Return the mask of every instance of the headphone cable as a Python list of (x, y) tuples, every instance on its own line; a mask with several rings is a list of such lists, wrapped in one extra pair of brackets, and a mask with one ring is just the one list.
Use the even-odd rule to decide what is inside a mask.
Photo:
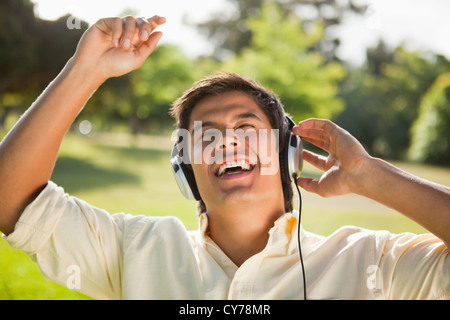
[(299, 197), (299, 207), (298, 228), (298, 238), (297, 236), (300, 261), (302, 268), (303, 286), (304, 300), (307, 300), (306, 289), (306, 281), (305, 270), (304, 266), (302, 253), (300, 239), (300, 232), (301, 218), (302, 204), (302, 200), (300, 190), (298, 185), (294, 179), (298, 193)]

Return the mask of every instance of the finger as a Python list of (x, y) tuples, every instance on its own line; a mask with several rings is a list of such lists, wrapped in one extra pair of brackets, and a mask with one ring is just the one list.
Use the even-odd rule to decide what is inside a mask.
[(148, 40), (142, 43), (138, 50), (140, 56), (143, 62), (153, 51), (154, 51), (159, 41), (162, 36), (162, 32), (153, 32), (148, 39)]
[(298, 128), (303, 129), (318, 129), (326, 131), (328, 133), (332, 134), (335, 129), (340, 128), (335, 124), (329, 120), (324, 119), (320, 119), (312, 118), (300, 122), (298, 125)]
[(112, 43), (114, 47), (118, 47), (119, 45), (119, 41), (122, 35), (123, 29), (123, 21), (121, 18), (117, 17), (115, 18), (113, 18), (111, 23), (112, 31)]
[(328, 153), (330, 153), (330, 143), (328, 142), (317, 139), (305, 137), (302, 137), (303, 140), (311, 143), (312, 144), (325, 151)]
[(301, 177), (297, 179), (297, 185), (299, 186), (308, 192), (317, 193), (318, 193), (318, 191), (319, 181), (315, 179), (308, 177)]
[(139, 39), (143, 41), (146, 41), (150, 35), (152, 31), (152, 27), (148, 20), (143, 18), (139, 18), (135, 20), (139, 29)]
[(327, 157), (321, 156), (307, 150), (303, 150), (303, 160), (311, 164), (317, 168), (323, 171), (324, 171), (328, 170), (327, 163)]
[(301, 129), (297, 126), (293, 128), (293, 133), (300, 136), (303, 140), (307, 141), (324, 150), (329, 153), (331, 141), (331, 135), (324, 131), (324, 130), (312, 128), (313, 129)]
[(129, 49), (135, 33), (136, 27), (136, 22), (135, 18), (131, 16), (126, 16), (128, 17), (123, 18), (123, 30), (122, 37), (120, 42), (123, 48), (125, 49)]
[(294, 134), (298, 135), (305, 138), (309, 138), (322, 141), (325, 142), (329, 142), (331, 138), (330, 134), (325, 131), (321, 129), (317, 129), (313, 128), (309, 129), (303, 129), (297, 126), (292, 129)]
[(166, 18), (165, 17), (161, 17), (157, 15), (154, 15), (154, 16), (148, 19), (148, 21), (150, 24), (152, 29), (150, 30), (152, 31), (156, 29), (159, 26), (165, 23), (166, 22)]
[(139, 39), (142, 41), (147, 41), (154, 30), (160, 25), (166, 23), (166, 18), (162, 17), (156, 15), (151, 18), (147, 19), (143, 18), (139, 18), (135, 20), (139, 29)]

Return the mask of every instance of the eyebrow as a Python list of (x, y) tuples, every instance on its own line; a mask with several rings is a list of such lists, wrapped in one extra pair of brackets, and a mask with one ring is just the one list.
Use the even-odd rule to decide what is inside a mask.
[(257, 115), (253, 113), (249, 112), (248, 113), (244, 113), (237, 115), (234, 119), (234, 120), (249, 119), (255, 119), (261, 122), (263, 122), (263, 120)]
[[(263, 122), (263, 120), (257, 115), (251, 112), (246, 112), (248, 113), (242, 113), (237, 115), (232, 119), (235, 121), (241, 120), (244, 119), (254, 119), (260, 122)], [(201, 129), (205, 128), (206, 127), (213, 127), (217, 126), (218, 123), (213, 121), (201, 121)], [(195, 130), (196, 130), (200, 129), (200, 125), (194, 125), (191, 131), (192, 134)]]
[(218, 123), (211, 121), (205, 121), (207, 122), (201, 121), (194, 121), (194, 123), (197, 122), (197, 123), (200, 122), (200, 124), (195, 124), (192, 129), (191, 132), (191, 134), (195, 132), (197, 130), (201, 128), (202, 129), (206, 127), (213, 127)]

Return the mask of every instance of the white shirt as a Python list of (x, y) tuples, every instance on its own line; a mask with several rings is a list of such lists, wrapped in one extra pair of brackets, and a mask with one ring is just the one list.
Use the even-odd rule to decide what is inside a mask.
[[(238, 268), (207, 235), (207, 215), (202, 215), (199, 221), (199, 230), (188, 232), (177, 217), (160, 217), (136, 216), (120, 213), (112, 215), (64, 193), (63, 189), (50, 182), (39, 196), (26, 208), (12, 233), (4, 238), (14, 247), (24, 251), (37, 263), (43, 276), (65, 286), (74, 287), (79, 291), (95, 299), (303, 299), (302, 269), (299, 260), (297, 240), (297, 213), (287, 213), (278, 219), (271, 230), (267, 246), (259, 253), (250, 258)], [(385, 231), (371, 231), (354, 227), (344, 227), (327, 237), (320, 236), (301, 230), (301, 243), (306, 274), (307, 295), (308, 299), (450, 299), (450, 253), (441, 240), (432, 235), (392, 234)]]

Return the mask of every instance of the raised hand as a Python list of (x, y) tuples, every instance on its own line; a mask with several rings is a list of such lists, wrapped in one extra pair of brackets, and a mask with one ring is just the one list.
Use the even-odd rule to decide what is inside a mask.
[(74, 62), (83, 64), (92, 70), (101, 80), (105, 80), (110, 77), (116, 77), (127, 73), (140, 67), (149, 55), (155, 50), (156, 46), (163, 33), (154, 30), (160, 25), (165, 23), (166, 19), (158, 16), (147, 19), (128, 16), (124, 18), (117, 17), (100, 19), (85, 32), (78, 45), (77, 50), (74, 56)]
[(293, 132), (309, 142), (326, 151), (329, 155), (326, 157), (304, 150), (303, 155), (304, 160), (325, 172), (319, 180), (306, 177), (298, 178), (297, 184), (307, 191), (327, 197), (355, 192), (358, 186), (356, 186), (363, 170), (365, 164), (370, 157), (359, 142), (346, 131), (329, 120), (313, 119), (309, 119), (301, 122), (293, 128)]

